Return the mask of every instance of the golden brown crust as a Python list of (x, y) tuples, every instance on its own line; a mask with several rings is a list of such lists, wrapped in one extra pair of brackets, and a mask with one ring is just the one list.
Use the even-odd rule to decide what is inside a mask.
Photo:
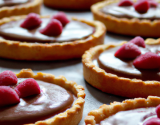
[(113, 3), (119, 2), (121, 0), (106, 0), (106, 1), (95, 4), (91, 7), (91, 10), (93, 14), (94, 19), (100, 21), (104, 23), (107, 28), (107, 31), (119, 34), (135, 36), (152, 37), (160, 37), (160, 20), (156, 20), (152, 21), (146, 19), (142, 20), (135, 18), (131, 19), (123, 18), (119, 18), (109, 15), (105, 14), (99, 10), (105, 6), (109, 5)]
[(66, 0), (59, 0), (61, 1), (55, 0), (44, 0), (44, 4), (49, 7), (51, 7), (55, 9), (59, 9), (74, 10), (89, 10), (91, 5), (101, 1), (104, 1), (102, 0), (67, 0), (67, 3)]
[[(101, 23), (97, 21), (92, 21), (81, 20), (73, 18), (73, 20), (75, 20), (83, 22), (94, 27), (95, 27), (95, 32), (87, 38), (86, 39), (78, 40), (72, 42), (66, 41), (68, 42), (58, 43), (42, 43), (34, 44), (36, 43), (31, 43), (16, 41), (11, 41), (3, 39), (0, 39), (0, 57), (18, 60), (58, 60), (76, 58), (80, 58), (83, 54), (85, 51), (94, 46), (99, 45), (104, 43), (104, 39), (106, 31), (106, 30), (105, 26)], [(1, 25), (8, 22), (22, 19), (26, 17), (27, 16), (19, 16), (17, 17), (5, 18), (1, 20), (0, 21), (0, 25)], [(45, 18), (48, 17), (49, 19), (49, 16), (41, 16), (41, 18)]]
[(55, 76), (51, 74), (42, 73), (40, 72), (35, 75), (32, 71), (31, 69), (22, 69), (17, 75), (18, 78), (34, 78), (34, 79), (43, 81), (59, 85), (72, 92), (77, 98), (77, 99), (74, 103), (71, 108), (64, 112), (57, 115), (50, 119), (43, 121), (37, 121), (36, 123), (32, 124), (27, 124), (30, 125), (77, 125), (81, 119), (82, 118), (84, 103), (85, 94), (84, 89), (82, 86), (76, 84), (75, 82), (71, 81), (67, 81), (65, 77), (61, 76), (55, 78)]
[[(113, 94), (121, 96), (130, 97), (148, 97), (149, 95), (160, 96), (160, 90), (159, 92), (160, 86), (160, 82), (156, 81), (144, 81), (136, 79), (132, 79), (121, 77), (119, 77), (116, 75), (108, 73), (104, 70), (93, 64), (93, 59), (95, 59), (99, 54), (108, 49), (112, 47), (120, 46), (121, 45), (125, 43), (123, 42), (119, 44), (115, 43), (112, 43), (104, 45), (100, 45), (90, 49), (91, 50), (86, 51), (84, 55), (82, 56), (83, 70), (83, 74), (86, 81), (94, 87), (104, 92)], [(148, 44), (152, 44), (152, 42), (157, 43), (155, 44), (160, 44), (160, 39), (155, 40), (151, 39), (147, 39), (146, 42)]]
[(94, 110), (88, 113), (88, 116), (85, 117), (85, 124), (88, 125), (95, 125), (99, 123), (106, 118), (108, 118), (110, 116), (115, 114), (120, 111), (130, 110), (138, 108), (157, 107), (156, 106), (160, 104), (160, 98), (155, 96), (150, 96), (146, 99), (142, 98), (138, 98), (126, 100), (121, 103), (119, 102), (114, 102), (109, 105), (103, 104), (103, 105), (99, 107), (99, 109)]
[(33, 0), (27, 3), (14, 6), (10, 7), (1, 7), (0, 10), (0, 19), (6, 17), (14, 16), (19, 15), (26, 15), (32, 12), (40, 14), (41, 4), (42, 4), (42, 0)]

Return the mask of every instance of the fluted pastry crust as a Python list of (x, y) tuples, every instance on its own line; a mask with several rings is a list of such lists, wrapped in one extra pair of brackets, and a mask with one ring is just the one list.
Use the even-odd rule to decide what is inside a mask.
[[(118, 44), (116, 43), (110, 43), (105, 45), (101, 45), (94, 47), (87, 51), (85, 53), (82, 57), (83, 69), (83, 74), (86, 81), (94, 87), (104, 92), (113, 94), (126, 97), (148, 97), (149, 95), (160, 96), (160, 90), (159, 92), (160, 86), (160, 82), (158, 81), (144, 81), (137, 79), (132, 79), (121, 77), (118, 76), (114, 74), (108, 73), (104, 70), (100, 68), (93, 63), (93, 60), (98, 57), (101, 53), (110, 48), (122, 45), (123, 44), (127, 42), (123, 42)], [(160, 39), (154, 40), (156, 39), (147, 39), (145, 40), (146, 44), (160, 44)]]
[[(85, 23), (94, 27), (95, 28), (95, 32), (85, 39), (72, 41), (68, 41), (60, 43), (30, 43), (18, 41), (14, 41), (2, 39), (0, 39), (0, 57), (18, 60), (44, 60), (42, 61), (49, 60), (59, 60), (75, 58), (80, 58), (83, 54), (85, 51), (94, 46), (99, 45), (104, 43), (104, 39), (106, 31), (106, 29), (104, 25), (100, 22), (96, 21), (89, 21), (73, 18), (73, 20), (76, 20)], [(23, 19), (27, 16), (14, 16), (16, 17), (6, 18), (0, 20), (0, 25), (4, 24), (11, 21), (15, 21), (18, 20)], [(41, 16), (41, 18), (50, 18), (50, 16)]]
[[(152, 37), (160, 37), (160, 20), (153, 20), (153, 21), (146, 19), (142, 19), (134, 18), (130, 19), (126, 18), (120, 18), (110, 15), (104, 13), (99, 10), (104, 7), (113, 3), (116, 3), (120, 1), (121, 0), (105, 0), (107, 1), (100, 2), (96, 4), (92, 5), (91, 10), (93, 14), (94, 19), (100, 21), (104, 23), (107, 28), (107, 31), (119, 34), (135, 36)], [(160, 2), (159, 0), (157, 1)], [(135, 1), (137, 0), (133, 0)]]
[(104, 104), (99, 107), (99, 109), (93, 110), (87, 114), (89, 115), (85, 117), (85, 125), (95, 125), (100, 123), (100, 121), (104, 120), (104, 119), (109, 117), (110, 116), (115, 114), (120, 111), (132, 110), (138, 108), (157, 107), (160, 103), (160, 98), (155, 96), (149, 96), (146, 100), (145, 98), (141, 98), (129, 99), (122, 102), (114, 102), (109, 105)]
[(77, 125), (80, 121), (82, 117), (83, 113), (83, 109), (85, 100), (85, 95), (84, 88), (81, 86), (76, 84), (75, 82), (71, 81), (67, 81), (65, 77), (64, 76), (60, 76), (56, 78), (54, 75), (45, 73), (39, 72), (35, 75), (31, 69), (22, 69), (17, 75), (18, 78), (33, 78), (37, 80), (41, 80), (42, 81), (51, 83), (56, 84), (60, 86), (61, 86), (69, 91), (71, 91), (77, 98), (71, 108), (62, 113), (59, 114), (55, 116), (54, 117), (44, 121), (37, 121), (36, 123), (32, 124), (26, 124), (29, 125)]
[(42, 6), (42, 0), (34, 0), (30, 1), (30, 2), (18, 5), (9, 7), (1, 7), (0, 10), (0, 19), (6, 17), (14, 16), (19, 15), (26, 15), (32, 12), (35, 13), (40, 14), (41, 4)]

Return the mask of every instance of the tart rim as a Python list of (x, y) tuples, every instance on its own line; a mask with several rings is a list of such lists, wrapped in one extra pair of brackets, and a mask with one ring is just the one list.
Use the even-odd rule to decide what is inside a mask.
[[(100, 45), (92, 48), (85, 52), (85, 53), (82, 57), (83, 71), (83, 75), (86, 81), (94, 87), (101, 90), (103, 92), (104, 92), (121, 96), (128, 97), (148, 97), (148, 95), (156, 96), (160, 96), (160, 93), (158, 88), (160, 87), (160, 82), (156, 81), (144, 81), (137, 79), (131, 79), (117, 76), (116, 74), (107, 73), (106, 71), (93, 64), (94, 57), (95, 59), (96, 57), (94, 56), (98, 56), (101, 53), (110, 48), (113, 47), (119, 46), (127, 42), (122, 42), (120, 43), (109, 43), (105, 45)], [(145, 43), (150, 44), (160, 44), (160, 39), (154, 40), (156, 39), (147, 39), (146, 38)]]
[(8, 17), (10, 16), (17, 15), (21, 15), (28, 14), (32, 12), (40, 14), (38, 13), (40, 13), (41, 3), (42, 5), (42, 0), (34, 0), (30, 1), (30, 2), (18, 5), (9, 7), (8, 6), (4, 7), (1, 7), (0, 10), (0, 18)]
[[(95, 28), (95, 32), (88, 37), (88, 38), (80, 40), (76, 40), (72, 42), (66, 42), (68, 41), (61, 43), (47, 43), (41, 44), (43, 43), (34, 44), (36, 43), (31, 43), (15, 41), (0, 39), (0, 47), (3, 52), (1, 53), (0, 54), (1, 57), (13, 59), (18, 60), (59, 60), (64, 59), (77, 58), (81, 57), (83, 53), (91, 47), (104, 43), (104, 39), (106, 30), (105, 26), (100, 22), (96, 21), (88, 21), (81, 19), (71, 18), (74, 20), (82, 22), (92, 26)], [(18, 20), (23, 19), (27, 16), (14, 16), (16, 17), (6, 18), (0, 20), (0, 25), (7, 23), (11, 21), (15, 21)], [(42, 18), (48, 18), (51, 16), (39, 16)], [(7, 50), (11, 50), (9, 49), (13, 48), (12, 53)], [(47, 53), (51, 57), (47, 57), (46, 59)], [(67, 51), (69, 50), (72, 50), (72, 52)], [(29, 53), (26, 53), (27, 49)], [(13, 53), (13, 52), (17, 52), (15, 53)], [(19, 49), (18, 51), (16, 50)], [(31, 51), (32, 49), (32, 53)], [(45, 51), (45, 55), (44, 53)]]
[(62, 124), (60, 125), (65, 125), (71, 123), (69, 124), (77, 125), (81, 119), (83, 114), (83, 109), (85, 101), (85, 96), (84, 87), (80, 86), (82, 85), (77, 85), (77, 83), (72, 81), (67, 81), (67, 80), (64, 76), (60, 76), (56, 78), (54, 75), (46, 73), (39, 72), (35, 75), (31, 69), (23, 69), (17, 74), (16, 74), (18, 78), (34, 78), (34, 79), (43, 81), (55, 84), (60, 86), (72, 92), (77, 98), (74, 103), (73, 103), (71, 108), (70, 108), (64, 112), (60, 113), (59, 114), (54, 116), (55, 117), (42, 121), (38, 121), (34, 123), (36, 124), (25, 124), (28, 125), (57, 125)]
[[(100, 11), (99, 10), (105, 6), (114, 3), (118, 2), (121, 0), (116, 0), (110, 1), (112, 0), (105, 0), (107, 1), (100, 2), (95, 4), (91, 6), (91, 10), (93, 14), (94, 20), (97, 20), (103, 22), (107, 28), (109, 32), (112, 32), (118, 34), (134, 36), (152, 37), (160, 37), (160, 34), (157, 33), (160, 32), (160, 30), (158, 30), (157, 26), (160, 26), (160, 20), (156, 20), (152, 21), (145, 19), (141, 19), (141, 20), (137, 18), (127, 19), (129, 18), (120, 18), (107, 14), (104, 13)], [(157, 2), (160, 3), (160, 1)], [(135, 1), (137, 0), (133, 0)], [(115, 30), (116, 28), (116, 32)], [(133, 30), (130, 30), (131, 29)]]
[(116, 101), (112, 103), (109, 104), (111, 105), (108, 105), (104, 104), (99, 107), (99, 109), (93, 110), (88, 113), (88, 116), (85, 117), (85, 125), (96, 125), (96, 123), (100, 123), (100, 121), (104, 120), (104, 119), (109, 117), (110, 116), (115, 114), (120, 111), (133, 110), (131, 109), (141, 108), (154, 107), (160, 104), (160, 98), (155, 96), (148, 96), (146, 100), (145, 98), (140, 98), (130, 99), (120, 102), (116, 102)]

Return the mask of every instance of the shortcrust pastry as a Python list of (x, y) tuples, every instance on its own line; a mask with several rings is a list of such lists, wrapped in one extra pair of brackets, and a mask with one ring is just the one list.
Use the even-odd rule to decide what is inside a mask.
[[(78, 85), (74, 82), (72, 81), (68, 81), (62, 76), (55, 78), (55, 76), (51, 74), (42, 73), (40, 72), (35, 75), (30, 69), (23, 69), (17, 74), (18, 80), (17, 86), (16, 88), (13, 86), (9, 86), (12, 87), (17, 93), (17, 88), (24, 80), (28, 80), (32, 78), (32, 80), (36, 80), (40, 87), (40, 91), (41, 91), (39, 95), (34, 95), (25, 97), (21, 97), (19, 103), (10, 105), (4, 106), (0, 108), (1, 112), (0, 119), (0, 123), (3, 124), (8, 125), (13, 124), (17, 125), (21, 124), (32, 125), (65, 125), (69, 124), (73, 125), (77, 125), (81, 119), (82, 118), (84, 102), (85, 95), (83, 87)], [(24, 85), (23, 83), (22, 87), (25, 87), (27, 84)], [(23, 91), (19, 89), (18, 91), (24, 92)]]
[[(20, 60), (59, 60), (75, 58), (80, 58), (84, 52), (90, 48), (91, 47), (104, 43), (104, 39), (106, 30), (105, 26), (100, 22), (96, 21), (89, 21), (77, 19), (74, 18), (62, 29), (65, 30), (65, 28), (70, 26), (72, 33), (70, 34), (70, 31), (66, 31), (59, 36), (57, 37), (50, 37), (39, 33), (40, 28), (36, 28), (37, 32), (33, 29), (34, 30), (27, 30), (19, 27), (21, 21), (22, 21), (27, 17), (25, 16), (18, 16), (16, 17), (7, 18), (0, 20), (0, 29), (5, 29), (2, 34), (6, 37), (0, 38), (0, 57), (11, 59)], [(76, 22), (76, 26), (81, 28), (81, 24), (82, 26), (82, 36), (81, 38), (80, 31), (81, 30), (74, 32), (71, 24), (75, 24), (73, 23)], [(89, 36), (83, 36), (86, 34), (85, 31), (84, 25), (93, 29), (91, 34), (87, 35)], [(49, 21), (51, 16), (41, 16), (42, 22)], [(67, 35), (71, 35), (72, 39), (65, 39), (68, 37)], [(41, 28), (44, 27), (43, 22), (40, 27)], [(35, 34), (39, 36), (41, 36), (37, 38), (35, 38)], [(19, 31), (20, 28), (20, 32), (13, 32), (15, 27), (15, 31)], [(19, 40), (22, 38), (20, 37), (26, 37), (22, 40)], [(78, 36), (78, 38), (74, 38), (74, 36)], [(31, 36), (34, 39), (30, 40)], [(17, 38), (12, 38), (12, 37), (16, 37)], [(63, 36), (64, 34), (64, 37), (60, 37)]]
[[(124, 61), (115, 57), (114, 54), (119, 47), (126, 42), (123, 42), (119, 44), (115, 43), (112, 43), (104, 45), (100, 45), (89, 50), (85, 52), (86, 53), (82, 56), (83, 68), (83, 74), (86, 81), (94, 87), (104, 92), (121, 96), (130, 97), (146, 97), (150, 95), (159, 96), (160, 96), (160, 92), (159, 91), (160, 85), (159, 78), (160, 78), (159, 74), (159, 70), (146, 70), (148, 69), (142, 70), (138, 69), (133, 66), (132, 61), (128, 60), (129, 61)], [(146, 39), (145, 44), (146, 42), (146, 46), (150, 47), (150, 51), (151, 50), (159, 52), (160, 44), (159, 46), (160, 40), (160, 39), (154, 40), (156, 39)], [(108, 64), (107, 70), (102, 68), (104, 67), (102, 66), (101, 65), (101, 61), (99, 64), (99, 59), (103, 57), (105, 59), (107, 66)], [(144, 52), (149, 50), (145, 50), (144, 48)], [(106, 55), (102, 55), (106, 53), (108, 54)]]
[[(104, 23), (107, 28), (107, 31), (112, 32), (118, 34), (135, 36), (152, 37), (160, 37), (160, 14), (159, 16), (160, 6), (159, 1), (157, 0), (158, 4), (159, 5), (155, 8), (156, 7), (150, 7), (150, 8), (147, 12), (143, 14), (136, 12), (133, 6), (126, 7), (124, 6), (119, 7), (118, 4), (121, 1), (119, 0), (105, 0), (107, 1), (97, 3), (97, 4), (92, 5), (91, 10), (93, 14), (94, 19), (100, 21)], [(136, 0), (132, 0), (135, 2), (136, 2)]]
[(68, 0), (66, 3), (66, 0), (56, 1), (58, 0), (44, 0), (44, 4), (49, 7), (56, 9), (60, 9), (73, 10), (89, 10), (91, 5), (101, 1), (104, 1), (102, 0)]
[(42, 6), (42, 0), (13, 0), (15, 1), (11, 0), (1, 0), (0, 3), (0, 18), (8, 17), (13, 16), (20, 15), (24, 15), (28, 14), (32, 12), (40, 14), (41, 4)]
[(109, 105), (103, 104), (99, 109), (93, 110), (87, 114), (89, 115), (85, 117), (85, 124), (88, 125), (114, 125), (119, 125), (120, 122), (121, 124), (122, 125), (130, 125), (134, 123), (135, 124), (140, 124), (142, 125), (146, 120), (151, 118), (152, 117), (156, 117), (155, 108), (157, 106), (160, 104), (160, 98), (155, 96), (149, 96), (147, 99), (143, 98), (141, 98), (129, 99), (122, 102), (114, 102)]

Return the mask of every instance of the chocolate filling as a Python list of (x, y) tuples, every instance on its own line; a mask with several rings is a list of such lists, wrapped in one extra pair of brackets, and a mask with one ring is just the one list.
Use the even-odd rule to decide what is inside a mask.
[(32, 1), (30, 0), (0, 0), (0, 7), (13, 6), (26, 3)]
[(43, 17), (41, 26), (38, 27), (34, 29), (30, 30), (25, 29), (20, 27), (20, 24), (25, 20), (13, 21), (12, 21), (8, 23), (4, 24), (0, 26), (0, 36), (5, 39), (10, 40), (14, 40), (24, 42), (41, 42), (45, 43), (64, 42), (68, 42), (77, 40), (84, 39), (88, 38), (94, 32), (94, 28), (91, 26), (81, 22), (77, 21), (73, 21), (73, 20), (64, 27), (63, 26), (63, 30), (62, 34), (56, 37), (48, 36), (44, 35), (39, 32), (39, 30), (44, 28), (48, 23), (51, 20), (48, 18), (44, 18)]
[(100, 125), (141, 125), (147, 120), (153, 117), (157, 117), (156, 113), (155, 112), (155, 107), (151, 107), (153, 108), (141, 108), (132, 110), (124, 111), (119, 112), (112, 116), (109, 116), (111, 117), (104, 119), (106, 120), (101, 121)]
[(115, 17), (122, 18), (126, 18), (130, 19), (134, 18), (143, 19), (155, 20), (159, 20), (160, 18), (160, 4), (156, 7), (150, 7), (150, 8), (146, 13), (142, 14), (141, 14), (136, 11), (135, 10), (133, 6), (118, 6), (118, 3), (113, 3), (115, 4), (106, 5), (108, 6), (103, 7), (100, 11), (106, 14), (111, 15)]
[(41, 94), (37, 95), (30, 96), (25, 98), (21, 98), (19, 103), (18, 104), (0, 108), (0, 124), (3, 125), (20, 125), (29, 123), (33, 123), (40, 120), (44, 120), (50, 118), (59, 113), (63, 112), (67, 109), (71, 107), (75, 98), (76, 98), (72, 93), (61, 87), (55, 84), (53, 84), (41, 81), (37, 81), (40, 86), (41, 90)]
[[(134, 79), (134, 78), (144, 80), (156, 80), (160, 81), (160, 74), (159, 69), (150, 69), (152, 70), (144, 69), (136, 69), (133, 64), (134, 59), (129, 59), (123, 60), (118, 58), (114, 56), (114, 53), (120, 48), (118, 47), (113, 47), (115, 48), (111, 48), (105, 51), (99, 55), (98, 60), (97, 58), (98, 63), (97, 64), (95, 59), (93, 62), (93, 63), (97, 65), (101, 68), (103, 69), (108, 73), (116, 74), (117, 76), (122, 77)], [(146, 48), (142, 48), (140, 47), (142, 55), (143, 54), (149, 51), (156, 53), (158, 51), (160, 51), (160, 45), (146, 45)]]

